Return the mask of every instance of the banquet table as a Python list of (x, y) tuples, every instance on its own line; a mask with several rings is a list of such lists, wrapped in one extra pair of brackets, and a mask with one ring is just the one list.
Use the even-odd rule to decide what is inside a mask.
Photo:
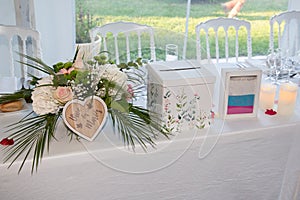
[[(124, 146), (121, 139), (112, 129), (109, 121), (94, 142), (71, 140), (68, 136), (62, 121), (57, 127), (56, 136), (57, 140), (52, 142), (49, 152), (45, 152), (44, 158), (40, 164), (38, 170), (31, 175), (31, 162), (26, 162), (20, 174), (17, 173), (20, 162), (19, 160), (7, 170), (9, 163), (0, 163), (0, 199), (52, 199), (132, 199), (152, 199), (193, 199), (198, 200), (207, 199), (211, 200), (260, 199), (300, 199), (300, 144), (300, 96), (298, 91), (295, 113), (291, 116), (267, 115), (262, 110), (258, 111), (257, 117), (223, 120), (216, 117), (212, 122), (211, 126), (197, 131), (192, 130), (176, 133), (169, 138), (159, 137), (155, 140), (156, 148), (149, 147), (146, 152), (138, 146), (133, 150), (129, 147)], [(8, 137), (5, 126), (23, 117), (31, 108), (28, 104), (26, 110), (12, 113), (0, 113), (0, 138)], [(3, 160), (4, 154), (1, 150), (0, 159)]]

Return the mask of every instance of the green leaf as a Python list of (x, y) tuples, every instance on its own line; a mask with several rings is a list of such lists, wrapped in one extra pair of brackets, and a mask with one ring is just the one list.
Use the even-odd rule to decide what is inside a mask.
[(53, 84), (55, 87), (60, 86), (68, 85), (67, 84), (68, 79), (62, 74), (60, 74), (55, 76), (54, 76), (53, 80)]
[(121, 63), (117, 66), (121, 69), (127, 69), (128, 67), (129, 66), (125, 63)]
[(111, 104), (111, 108), (117, 110), (121, 112), (128, 113), (129, 113), (129, 107), (130, 107), (128, 102), (127, 101), (122, 99), (123, 100), (117, 101), (112, 101)]
[(21, 99), (22, 98), (23, 98), (27, 101), (29, 101), (31, 97), (31, 93), (32, 91), (33, 90), (29, 89), (22, 88), (21, 90), (12, 94), (1, 95), (0, 98), (0, 104), (3, 103), (9, 102)]
[(64, 68), (64, 63), (63, 62), (59, 62), (55, 64), (54, 63), (53, 68), (56, 73), (60, 71), (60, 70)]
[(73, 63), (74, 62), (69, 62), (71, 61), (64, 63), (63, 67), (66, 69), (68, 69), (72, 67)]

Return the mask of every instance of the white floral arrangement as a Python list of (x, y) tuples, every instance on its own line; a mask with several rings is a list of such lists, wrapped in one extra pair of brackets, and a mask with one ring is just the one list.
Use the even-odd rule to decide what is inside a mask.
[[(36, 114), (41, 115), (47, 114), (49, 113), (56, 114), (67, 102), (72, 100), (73, 98), (84, 99), (88, 92), (87, 88), (84, 87), (83, 83), (76, 84), (74, 80), (69, 82), (71, 86), (59, 86), (57, 87), (53, 86), (53, 77), (51, 74), (50, 76), (44, 77), (37, 81), (36, 87), (33, 89), (32, 96), (32, 102), (33, 110)], [(89, 69), (89, 74), (91, 78), (89, 82), (87, 82), (89, 88), (96, 88), (98, 83), (101, 78), (109, 80), (119, 86), (122, 86), (121, 91), (128, 91), (128, 84), (126, 84), (128, 80), (128, 76), (115, 64), (106, 64), (104, 65), (98, 65), (93, 69)], [(108, 96), (114, 96), (116, 101), (122, 99), (122, 94), (119, 89), (112, 87), (108, 88), (103, 87), (96, 90), (95, 96), (99, 96), (104, 98), (106, 93), (106, 89), (108, 89)], [(78, 62), (75, 62), (72, 67), (67, 70), (63, 67), (57, 74), (70, 74), (70, 72), (74, 70), (83, 69), (82, 66), (77, 66)], [(73, 95), (75, 91), (77, 95)], [(79, 63), (83, 64), (82, 62)]]
[[(27, 89), (23, 88), (18, 92), (0, 97), (0, 104), (22, 98), (31, 103), (33, 111), (21, 120), (10, 125), (7, 131), (11, 133), (9, 137), (4, 139), (4, 143), (9, 145), (5, 147), (5, 155), (4, 162), (11, 162), (10, 167), (16, 159), (23, 155), (23, 161), (19, 169), (20, 172), (29, 154), (33, 152), (32, 168), (31, 173), (37, 168), (43, 156), (44, 149), (50, 146), (50, 143), (55, 136), (55, 130), (57, 122), (66, 115), (65, 110), (73, 101), (83, 101), (90, 98), (95, 100), (99, 97), (105, 109), (100, 110), (101, 112), (107, 111), (113, 125), (114, 130), (123, 138), (124, 144), (134, 148), (136, 142), (145, 149), (149, 146), (155, 146), (154, 139), (159, 133), (167, 137), (169, 133), (161, 126), (155, 114), (144, 108), (134, 105), (132, 101), (137, 91), (131, 85), (141, 85), (142, 78), (136, 73), (141, 65), (143, 64), (140, 58), (133, 62), (123, 63), (116, 65), (105, 56), (101, 55), (95, 56), (93, 60), (84, 62), (81, 58), (77, 58), (78, 49), (73, 60), (65, 63), (60, 62), (52, 66), (48, 66), (39, 59), (24, 55), (31, 63), (23, 63), (30, 67), (40, 71), (47, 75), (40, 77), (36, 77), (31, 75), (32, 79), (31, 83), (32, 87)], [(78, 140), (81, 139), (80, 135), (71, 127), (67, 123), (67, 127), (70, 136), (75, 135)], [(67, 122), (64, 117), (65, 124)]]

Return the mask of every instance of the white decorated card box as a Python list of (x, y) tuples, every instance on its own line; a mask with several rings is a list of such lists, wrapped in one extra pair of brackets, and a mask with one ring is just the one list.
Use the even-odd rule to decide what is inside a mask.
[(165, 129), (171, 132), (177, 132), (188, 129), (201, 129), (209, 126), (213, 99), (214, 87), (216, 77), (205, 68), (198, 61), (181, 60), (183, 61), (156, 62), (148, 64), (147, 68), (148, 70), (147, 104), (148, 109), (158, 114), (163, 124), (162, 124)]

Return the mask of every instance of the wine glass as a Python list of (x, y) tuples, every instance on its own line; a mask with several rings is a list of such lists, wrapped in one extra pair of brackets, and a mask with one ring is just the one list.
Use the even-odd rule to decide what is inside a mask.
[(288, 57), (284, 64), (284, 68), (288, 73), (286, 77), (285, 82), (291, 82), (290, 80), (291, 76), (291, 72), (294, 70), (295, 62), (294, 58), (293, 57), (289, 57), (289, 59)]
[(273, 84), (278, 85), (280, 85), (279, 80), (278, 82), (279, 76), (282, 71), (284, 60), (283, 56), (282, 55), (281, 48), (280, 50), (279, 48), (274, 51), (275, 55), (274, 59), (273, 66), (270, 67), (274, 70), (275, 74), (273, 75), (275, 75)]
[(269, 69), (267, 74), (267, 78), (266, 76), (265, 80), (272, 80), (274, 72), (274, 63), (276, 59), (276, 53), (270, 49), (269, 48), (268, 53), (266, 59), (266, 64)]
[(295, 71), (298, 71), (299, 73), (300, 69), (300, 50), (296, 52), (293, 58), (294, 62), (294, 67)]
[[(285, 63), (284, 68), (288, 73), (286, 77), (285, 82), (293, 82), (290, 80), (293, 76), (297, 75), (297, 71), (296, 67), (300, 65), (300, 51), (298, 51), (292, 56), (287, 56)], [(296, 72), (295, 74), (292, 74), (292, 72)]]

